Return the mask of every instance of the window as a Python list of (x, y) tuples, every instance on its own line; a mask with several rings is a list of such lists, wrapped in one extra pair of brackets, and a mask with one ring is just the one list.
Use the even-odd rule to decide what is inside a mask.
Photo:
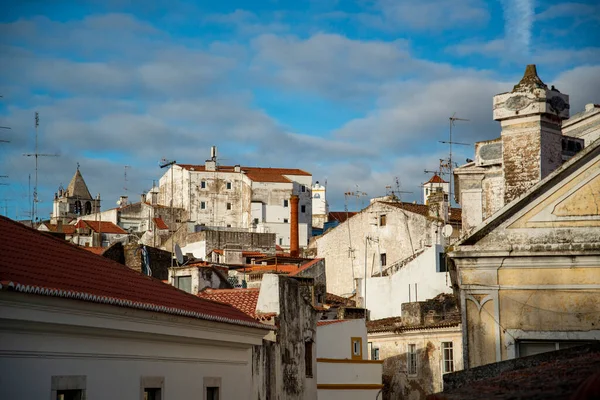
[(161, 389), (159, 388), (144, 388), (144, 396), (143, 400), (160, 400), (161, 398)]
[(188, 293), (191, 293), (191, 275), (187, 275), (189, 276), (176, 276), (175, 279), (175, 286), (179, 289), (184, 291)]
[(229, 210), (231, 210), (232, 206), (231, 203), (227, 203), (226, 205), (226, 209)]
[(320, 199), (320, 195), (319, 193), (315, 193), (313, 196), (313, 198), (318, 199)]
[(380, 348), (374, 347), (372, 342), (368, 342), (368, 348), (370, 356), (370, 360), (379, 360), (379, 349)]
[(288, 200), (286, 199), (287, 200), (283, 200), (283, 207), (288, 207)]
[(86, 376), (51, 376), (51, 400), (85, 400), (86, 384)]
[(524, 357), (557, 350), (583, 345), (590, 342), (580, 341), (543, 341), (527, 340), (523, 341), (519, 340), (517, 344), (518, 344), (518, 357)]
[(313, 377), (313, 363), (312, 365), (313, 359), (313, 343), (308, 341), (306, 342), (305, 343), (305, 373), (306, 377)]
[(232, 186), (232, 183), (231, 182), (227, 182), (226, 184), (226, 188), (227, 190), (231, 190)]
[(301, 192), (305, 192), (306, 190), (306, 186), (305, 185), (301, 185)]
[(204, 400), (219, 400), (220, 398), (221, 378), (215, 377), (204, 377)]
[(382, 226), (386, 226), (386, 214), (381, 214), (383, 215), (380, 215), (379, 221), (379, 225)]
[(306, 207), (305, 205), (301, 205), (301, 213), (305, 213), (306, 211)]
[(416, 345), (414, 344), (409, 344), (408, 346), (407, 361), (407, 371), (408, 375), (416, 375), (417, 373), (417, 360)]
[(285, 223), (289, 223), (289, 219), (288, 218), (284, 218), (283, 221)]
[(446, 255), (445, 253), (439, 253), (438, 256), (438, 265), (437, 272), (448, 272), (448, 268), (447, 264)]
[(381, 253), (380, 256), (381, 266), (386, 266), (387, 264), (387, 257), (386, 253)]
[(206, 181), (201, 181), (200, 186), (202, 189), (206, 188)]
[(254, 218), (253, 222), (255, 226), (256, 225), (259, 223), (259, 218)]
[(351, 349), (352, 353), (351, 354), (351, 358), (354, 360), (358, 360), (363, 359), (362, 352), (362, 338), (358, 337), (351, 337), (351, 344), (352, 348)]
[(142, 377), (140, 384), (141, 400), (162, 400), (162, 395), (164, 388), (164, 377), (153, 377)]
[(227, 227), (230, 228), (231, 226), (231, 224), (227, 224)]
[(283, 239), (281, 238), (279, 238), (279, 245), (283, 245)]
[(205, 201), (201, 201), (200, 205), (200, 209), (204, 210), (205, 208), (206, 210), (206, 203)]
[(442, 372), (445, 373), (454, 372), (453, 346), (453, 342), (442, 342), (442, 350), (443, 354), (442, 355), (443, 359)]

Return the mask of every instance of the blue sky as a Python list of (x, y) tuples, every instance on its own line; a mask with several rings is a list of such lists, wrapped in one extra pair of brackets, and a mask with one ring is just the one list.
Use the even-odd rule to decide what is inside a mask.
[[(328, 196), (332, 209), (344, 209), (344, 192), (358, 189), (372, 196), (382, 195), (397, 176), (405, 193), (403, 200), (421, 200), (420, 184), (429, 178), (423, 171), (435, 169), (448, 149), (437, 141), (448, 139), (448, 117), (454, 114), (471, 120), (455, 127), (455, 140), (470, 143), (499, 136), (499, 125), (491, 119), (492, 95), (512, 89), (528, 63), (536, 63), (542, 79), (570, 95), (572, 113), (581, 110), (587, 102), (600, 103), (600, 7), (596, 1), (576, 2), (517, 0), (391, 0), (223, 1), (159, 0), (151, 2), (132, 0), (29, 1), (3, 2), (0, 18), (0, 124), (13, 129), (0, 131), (0, 156), (0, 181), (0, 213), (23, 219), (28, 207), (28, 176), (34, 173), (33, 159), (21, 156), (34, 150), (34, 111), (40, 112), (39, 151), (61, 155), (39, 159), (39, 217), (50, 216), (53, 194), (60, 184), (67, 185), (79, 163), (92, 194), (101, 193), (104, 209), (111, 208), (122, 193), (135, 200), (162, 174), (157, 162), (163, 157), (185, 163), (201, 163), (208, 157), (210, 145), (217, 145), (223, 164), (301, 168), (313, 173), (313, 179), (328, 182)], [(455, 156), (459, 164), (472, 155), (473, 147), (462, 147)]]

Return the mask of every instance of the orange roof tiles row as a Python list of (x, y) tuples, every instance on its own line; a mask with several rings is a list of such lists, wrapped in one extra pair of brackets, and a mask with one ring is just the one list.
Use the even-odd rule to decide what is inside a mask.
[(126, 234), (127, 232), (117, 225), (111, 222), (105, 221), (97, 221), (81, 220), (74, 226), (77, 228), (89, 228), (95, 232), (99, 232), (109, 234)]
[(59, 239), (42, 233), (0, 215), (0, 234), (4, 239), (0, 244), (0, 290), (12, 290), (40, 295), (69, 298), (92, 302), (145, 310), (266, 329), (273, 328), (258, 323), (248, 315), (228, 305), (210, 301), (184, 292), (159, 280), (143, 275), (112, 260), (97, 255)]
[(198, 294), (199, 297), (230, 305), (252, 317), (259, 320), (269, 320), (274, 314), (256, 314), (256, 308), (260, 292), (260, 288), (248, 288), (246, 289), (206, 289)]
[[(287, 183), (292, 181), (284, 175), (299, 176), (311, 176), (311, 174), (305, 171), (298, 169), (274, 168), (248, 167), (239, 167), (251, 180), (258, 182), (262, 182)], [(181, 164), (176, 164), (179, 166), (187, 170), (206, 172), (205, 165)], [(229, 173), (235, 173), (235, 167), (231, 166), (218, 166), (218, 172)]]

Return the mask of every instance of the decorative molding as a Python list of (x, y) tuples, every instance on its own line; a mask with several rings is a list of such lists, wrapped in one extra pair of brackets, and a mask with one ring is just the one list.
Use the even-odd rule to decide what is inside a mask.
[(19, 350), (0, 350), (0, 358), (27, 358), (50, 359), (84, 359), (107, 360), (115, 360), (165, 362), (194, 363), (205, 364), (245, 365), (248, 365), (247, 361), (222, 360), (216, 359), (172, 357), (143, 356), (137, 355), (108, 354), (104, 353), (80, 353), (27, 351)]

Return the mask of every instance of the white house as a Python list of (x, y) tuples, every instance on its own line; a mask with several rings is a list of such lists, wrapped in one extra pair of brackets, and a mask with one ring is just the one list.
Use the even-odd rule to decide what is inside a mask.
[(312, 187), (312, 226), (318, 228), (323, 228), (324, 224), (328, 221), (329, 208), (326, 197), (326, 186), (322, 185), (317, 181)]
[(326, 320), (317, 322), (317, 387), (319, 400), (332, 400), (337, 399), (342, 400), (375, 399), (382, 387), (382, 367), (383, 361), (370, 360), (367, 353), (367, 329), (364, 319), (348, 319), (346, 320)]
[(252, 399), (252, 350), (271, 329), (231, 306), (198, 298), (114, 262), (0, 216), (0, 234), (4, 239), (0, 245), (0, 316), (2, 323), (0, 334), (0, 385), (3, 398), (26, 399), (158, 399)]
[(212, 157), (202, 165), (184, 164), (173, 164), (160, 179), (158, 201), (160, 205), (177, 207), (186, 210), (189, 221), (205, 226), (248, 230), (275, 233), (277, 237), (277, 244), (286, 248), (290, 246), (290, 229), (293, 217), (291, 195), (299, 195), (297, 220), (300, 246), (305, 248), (311, 235), (312, 213), (312, 199), (311, 195), (312, 177), (310, 173), (299, 169), (269, 168), (234, 166), (224, 166), (217, 163), (216, 148), (213, 148)]

